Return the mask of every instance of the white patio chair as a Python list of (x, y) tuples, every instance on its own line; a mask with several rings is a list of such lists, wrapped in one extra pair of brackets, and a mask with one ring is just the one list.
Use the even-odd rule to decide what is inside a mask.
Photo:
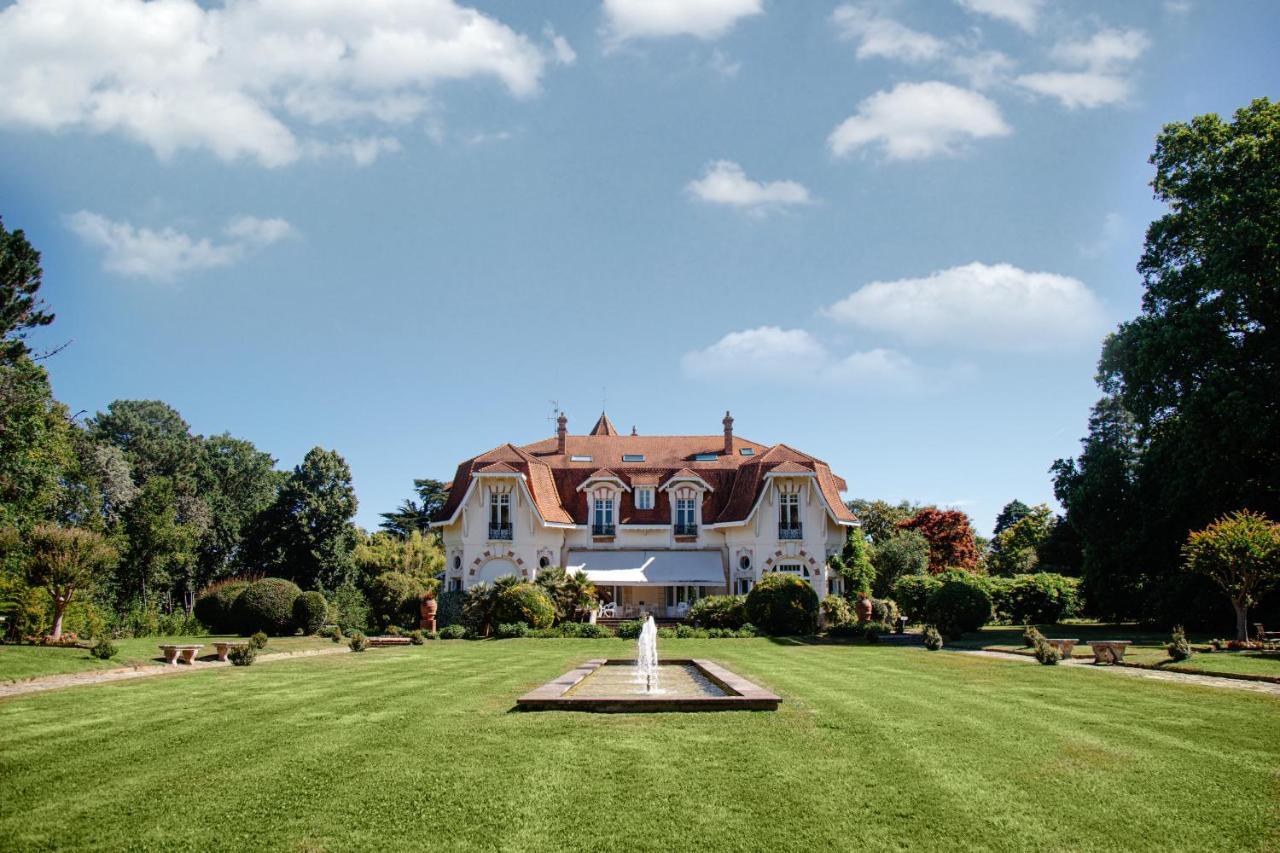
[(617, 605), (613, 602), (607, 602), (600, 605), (599, 612), (599, 616), (603, 618), (616, 618), (617, 610)]

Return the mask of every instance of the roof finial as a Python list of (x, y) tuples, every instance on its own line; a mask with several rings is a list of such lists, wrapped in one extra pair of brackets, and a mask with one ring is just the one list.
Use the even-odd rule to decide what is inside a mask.
[(635, 424), (634, 426), (633, 424), (631, 431), (631, 436), (636, 436), (638, 435)]

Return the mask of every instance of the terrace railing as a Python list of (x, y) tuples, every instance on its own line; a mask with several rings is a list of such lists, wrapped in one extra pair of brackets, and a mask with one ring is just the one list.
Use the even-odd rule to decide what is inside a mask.
[(779, 539), (784, 540), (799, 540), (803, 538), (802, 522), (781, 522), (779, 525)]
[(697, 535), (697, 525), (689, 523), (683, 524), (678, 523), (674, 525), (674, 535), (682, 537), (691, 537)]
[(613, 524), (607, 524), (593, 523), (592, 528), (592, 536), (614, 536), (616, 532), (615, 525)]
[(503, 524), (489, 524), (489, 540), (513, 540), (513, 525), (509, 523)]

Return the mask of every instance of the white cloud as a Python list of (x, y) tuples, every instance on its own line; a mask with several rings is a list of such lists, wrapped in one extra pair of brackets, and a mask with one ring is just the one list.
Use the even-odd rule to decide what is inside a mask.
[[(360, 3), (246, 0), (206, 9), (192, 0), (94, 0), (20, 0), (0, 11), (0, 66), (6, 69), (5, 97), (0, 100), (0, 124), (55, 132), (69, 130), (119, 134), (148, 145), (162, 158), (184, 149), (206, 149), (225, 161), (247, 156), (268, 167), (290, 163), (310, 150), (308, 138), (321, 127), (358, 120), (395, 124), (419, 118), (429, 107), (428, 93), (439, 80), (495, 78), (516, 98), (535, 94), (547, 60), (542, 49), (497, 20), (449, 0), (364, 0)], [(560, 45), (551, 49), (564, 60)]]
[(891, 18), (885, 17), (866, 5), (843, 4), (835, 9), (830, 18), (843, 39), (857, 43), (856, 55), (859, 59), (878, 58), (895, 59), (914, 63), (935, 60), (947, 50), (943, 41), (929, 34), (912, 29)]
[(1150, 40), (1144, 32), (1137, 30), (1102, 29), (1087, 40), (1068, 40), (1055, 45), (1050, 55), (1061, 64), (1082, 69), (1078, 71), (1053, 71), (1021, 75), (1016, 80), (1017, 84), (1035, 93), (1055, 98), (1069, 109), (1091, 108), (1127, 102), (1132, 92), (1132, 84), (1127, 76), (1127, 69), (1150, 47)]
[(708, 203), (724, 205), (759, 213), (787, 206), (809, 204), (812, 199), (806, 187), (794, 181), (784, 180), (762, 183), (749, 179), (737, 163), (725, 160), (709, 163), (702, 177), (689, 183), (686, 188), (695, 198)]
[(705, 40), (713, 40), (723, 35), (741, 19), (763, 13), (763, 0), (604, 0), (603, 9), (607, 21), (609, 34), (616, 41), (631, 39), (689, 35)]
[(919, 83), (900, 83), (891, 90), (878, 92), (860, 103), (857, 114), (845, 120), (830, 135), (828, 143), (835, 156), (842, 156), (864, 146), (879, 143), (888, 159), (917, 159), (956, 152), (966, 140), (1008, 135), (1012, 131), (1002, 117), (996, 104), (979, 93), (937, 81)]
[(1131, 85), (1127, 79), (1115, 75), (1092, 72), (1044, 72), (1018, 76), (1016, 82), (1021, 86), (1035, 93), (1055, 98), (1069, 109), (1083, 108), (1088, 109), (1126, 102), (1131, 93)]
[(1098, 236), (1095, 240), (1082, 244), (1079, 248), (1082, 255), (1087, 258), (1097, 258), (1107, 254), (1112, 250), (1124, 235), (1126, 224), (1122, 216), (1115, 212), (1109, 212), (1104, 218), (1101, 230)]
[(734, 61), (724, 52), (717, 48), (712, 50), (708, 64), (713, 71), (722, 77), (727, 78), (731, 78), (736, 77), (741, 70), (742, 66), (741, 62)]
[(868, 331), (890, 334), (908, 343), (918, 345), (949, 345), (981, 350), (1036, 351), (1095, 344), (1106, 323), (1098, 298), (1078, 279), (1044, 272), (1029, 272), (1006, 263), (991, 265), (976, 262), (932, 273), (928, 277), (869, 283), (824, 311), (832, 319)]
[(760, 380), (783, 381), (790, 383), (833, 384), (845, 387), (888, 386), (899, 388), (916, 386), (923, 376), (917, 367), (906, 355), (890, 350), (878, 349), (855, 353), (842, 357), (833, 355), (806, 330), (764, 326), (726, 334), (713, 345), (684, 354), (681, 365), (686, 375), (702, 380), (756, 382)]
[(84, 242), (104, 251), (103, 268), (120, 275), (162, 281), (171, 280), (184, 273), (230, 266), (244, 259), (250, 252), (284, 240), (295, 233), (289, 222), (278, 218), (264, 219), (243, 215), (235, 217), (224, 227), (225, 240), (217, 242), (206, 237), (196, 238), (170, 227), (157, 230), (111, 220), (97, 213), (81, 210), (67, 217), (67, 226)]
[(1111, 69), (1131, 63), (1139, 58), (1150, 47), (1150, 38), (1141, 30), (1132, 30), (1102, 29), (1088, 39), (1080, 41), (1062, 41), (1051, 50), (1051, 56), (1064, 64), (1084, 67), (1096, 71)]
[(578, 57), (576, 52), (565, 38), (557, 33), (551, 25), (547, 23), (543, 30), (543, 35), (551, 43), (552, 54), (560, 65), (574, 65)]
[(991, 50), (971, 54), (955, 56), (951, 61), (952, 71), (966, 79), (971, 87), (977, 89), (986, 89), (1006, 80), (1010, 72), (1017, 63), (1003, 52)]
[(1027, 32), (1033, 32), (1036, 28), (1042, 0), (956, 0), (960, 5), (970, 12), (995, 18), (1015, 25)]

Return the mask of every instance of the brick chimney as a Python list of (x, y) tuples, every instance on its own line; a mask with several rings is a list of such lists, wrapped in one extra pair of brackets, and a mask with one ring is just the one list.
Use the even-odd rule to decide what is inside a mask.
[(733, 452), (733, 424), (734, 420), (727, 409), (723, 420), (724, 432), (724, 444), (723, 453), (730, 456)]
[(567, 453), (567, 418), (562, 411), (557, 418), (557, 453), (563, 455)]

